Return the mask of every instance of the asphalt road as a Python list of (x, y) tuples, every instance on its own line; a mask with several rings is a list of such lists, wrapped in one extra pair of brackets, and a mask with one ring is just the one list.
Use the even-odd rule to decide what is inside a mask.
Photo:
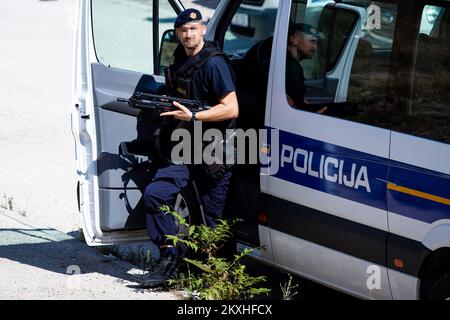
[(106, 256), (87, 246), (79, 240), (70, 235), (45, 226), (41, 227), (27, 225), (26, 219), (16, 213), (0, 210), (0, 300), (23, 299), (29, 300), (56, 299), (60, 300), (73, 299), (110, 299), (121, 300), (130, 299), (139, 300), (148, 299), (155, 300), (180, 299), (175, 293), (144, 290), (138, 290), (134, 288), (143, 272), (135, 266), (111, 256)]

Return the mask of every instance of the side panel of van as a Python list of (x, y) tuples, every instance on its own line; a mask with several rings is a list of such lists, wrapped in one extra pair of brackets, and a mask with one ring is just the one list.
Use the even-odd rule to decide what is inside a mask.
[[(450, 183), (450, 145), (400, 133), (392, 132), (391, 161), (387, 190), (387, 200), (389, 215), (389, 228), (392, 235), (390, 235), (387, 256), (391, 285), (401, 288), (408, 284), (414, 284), (414, 279), (419, 276), (423, 262), (429, 251), (450, 246), (450, 191), (448, 187)], [(401, 268), (394, 264), (394, 259), (401, 259), (405, 261), (405, 265)], [(395, 298), (405, 298), (409, 294), (403, 289)], [(418, 299), (417, 295), (410, 297)]]
[(434, 4), (414, 2), (414, 4), (399, 4), (397, 22), (409, 22), (396, 24), (393, 42), (392, 60), (397, 62), (389, 68), (392, 80), (389, 86), (394, 98), (391, 103), (386, 104), (388, 124), (392, 129), (390, 153), (390, 167), (387, 188), (387, 203), (390, 233), (387, 248), (387, 264), (394, 298), (418, 298), (419, 289), (407, 292), (406, 288), (420, 285), (420, 294), (426, 294), (429, 287), (430, 274), (441, 276), (443, 272), (448, 272), (448, 266), (441, 262), (437, 268), (431, 263), (429, 257), (434, 258), (438, 249), (450, 247), (450, 124), (448, 77), (450, 70), (449, 24), (450, 14), (448, 3), (443, 2)]
[[(285, 91), (285, 60), (287, 45), (287, 34), (291, 3), (285, 1), (282, 8), (283, 17), (276, 31), (276, 51), (277, 67), (274, 71), (270, 123), (268, 129), (279, 129), (279, 142), (271, 142), (271, 154), (278, 157), (278, 168), (272, 171), (268, 179), (268, 192), (264, 196), (264, 207), (267, 212), (273, 250), (276, 263), (312, 279), (357, 295), (372, 298), (391, 298), (385, 263), (385, 249), (388, 229), (386, 199), (386, 184), (388, 173), (390, 131), (295, 109), (288, 104)], [(332, 75), (338, 82), (337, 88), (345, 85), (345, 75), (350, 70), (356, 44), (347, 43), (344, 56), (342, 52)], [(356, 22), (348, 38), (355, 39), (363, 18), (355, 8)], [(373, 286), (369, 283), (374, 269), (380, 284)], [(351, 10), (350, 6), (336, 5), (333, 10)], [(334, 99), (344, 99), (337, 94)]]

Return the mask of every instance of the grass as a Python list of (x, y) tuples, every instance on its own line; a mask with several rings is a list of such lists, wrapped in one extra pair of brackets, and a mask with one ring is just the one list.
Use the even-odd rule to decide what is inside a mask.
[(26, 210), (24, 210), (16, 208), (15, 203), (14, 197), (13, 196), (9, 196), (4, 193), (2, 199), (0, 203), (0, 208), (10, 211), (15, 212), (19, 214), (24, 217), (27, 217)]
[(11, 211), (14, 211), (14, 198), (6, 195), (7, 194), (3, 194), (3, 199), (0, 205), (1, 208)]
[(292, 276), (290, 273), (288, 273), (289, 281), (283, 284), (280, 284), (280, 288), (282, 293), (282, 299), (285, 300), (293, 300), (294, 296), (295, 296), (299, 293), (296, 290), (298, 286), (298, 284), (292, 284), (293, 277)]

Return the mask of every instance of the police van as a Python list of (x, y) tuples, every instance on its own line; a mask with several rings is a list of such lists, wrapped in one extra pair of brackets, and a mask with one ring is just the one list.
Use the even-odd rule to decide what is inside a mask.
[[(271, 30), (242, 16), (252, 6), (263, 6), (264, 0), (221, 0), (214, 9), (208, 24), (207, 39), (217, 41), (232, 60), (236, 75), (236, 89), (240, 107), (239, 128), (265, 129), (267, 135), (259, 156), (270, 165), (236, 165), (225, 213), (245, 220), (236, 230), (240, 246), (262, 246), (252, 254), (254, 258), (354, 296), (370, 299), (447, 299), (450, 295), (450, 2), (442, 0), (382, 0), (378, 1), (356, 0), (327, 1), (293, 0), (270, 1), (274, 23)], [(173, 23), (177, 14), (192, 4), (187, 0), (148, 1), (79, 0), (75, 43), (74, 98), (71, 116), (72, 131), (75, 138), (78, 185), (77, 192), (83, 231), (87, 244), (94, 246), (146, 240), (145, 215), (141, 197), (150, 175), (149, 158), (120, 147), (125, 143), (145, 137), (146, 131), (137, 111), (116, 99), (131, 96), (139, 85), (155, 90), (165, 82), (161, 72), (174, 49)], [(357, 107), (353, 112), (322, 113), (306, 111), (290, 105), (286, 93), (286, 63), (289, 25), (306, 22), (322, 35), (313, 59), (300, 61), (304, 71), (305, 100), (312, 105), (317, 103), (333, 105), (348, 101)], [(195, 184), (191, 184), (177, 196), (176, 210), (194, 221), (201, 216), (201, 208), (195, 194)], [(240, 37), (234, 26), (265, 29), (253, 30), (259, 39)]]

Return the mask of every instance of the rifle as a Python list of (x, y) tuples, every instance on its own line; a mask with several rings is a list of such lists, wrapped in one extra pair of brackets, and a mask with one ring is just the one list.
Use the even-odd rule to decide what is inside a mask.
[(138, 118), (137, 131), (142, 133), (146, 140), (151, 140), (150, 145), (148, 141), (140, 142), (139, 139), (129, 142), (122, 142), (119, 148), (119, 154), (124, 156), (139, 155), (149, 156), (158, 154), (160, 158), (170, 162), (171, 140), (171, 132), (178, 126), (179, 121), (171, 117), (158, 117), (162, 113), (176, 110), (180, 110), (172, 104), (175, 100), (189, 109), (189, 110), (199, 112), (211, 108), (198, 101), (154, 94), (140, 91), (135, 91), (133, 95), (129, 99), (119, 98), (116, 100), (119, 102), (126, 102), (130, 107), (141, 110), (141, 112)]
[(180, 110), (172, 104), (176, 101), (181, 104), (188, 108), (189, 110), (199, 112), (211, 108), (196, 100), (185, 99), (168, 96), (162, 96), (154, 94), (142, 92), (135, 92), (129, 99), (119, 98), (116, 100), (119, 102), (124, 102), (128, 103), (130, 107), (138, 109), (145, 112), (149, 112), (158, 115), (164, 112), (175, 111), (173, 110)]

